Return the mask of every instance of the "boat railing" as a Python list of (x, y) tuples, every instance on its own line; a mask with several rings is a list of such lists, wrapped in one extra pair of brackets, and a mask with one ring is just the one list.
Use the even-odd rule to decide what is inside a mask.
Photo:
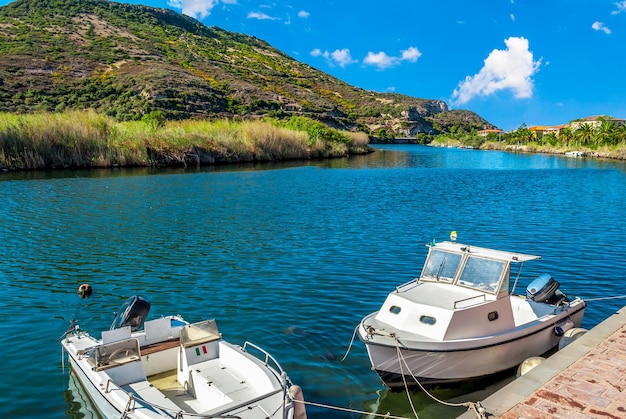
[(455, 301), (454, 304), (453, 308), (455, 309), (459, 308), (458, 304), (467, 302), (468, 301), (475, 299), (480, 299), (482, 296), (482, 301), (478, 301), (474, 303), (468, 305), (463, 307), (470, 307), (470, 306), (479, 304), (483, 302), (487, 301), (486, 294), (480, 294), (471, 297)]
[[(416, 278), (412, 280), (404, 283), (398, 286), (396, 286), (396, 292), (399, 293), (401, 289), (413, 284), (415, 286), (419, 285), (420, 278)], [(403, 292), (409, 290), (402, 290)]]
[[(257, 345), (250, 342), (246, 341), (243, 346), (242, 350), (253, 355), (263, 362), (265, 366), (268, 366), (279, 379), (283, 379), (282, 378), (284, 371), (280, 365), (271, 354)], [(257, 353), (253, 353), (249, 351), (249, 347), (253, 348)], [(259, 352), (263, 356), (259, 357)], [(271, 360), (271, 365), (269, 364)]]

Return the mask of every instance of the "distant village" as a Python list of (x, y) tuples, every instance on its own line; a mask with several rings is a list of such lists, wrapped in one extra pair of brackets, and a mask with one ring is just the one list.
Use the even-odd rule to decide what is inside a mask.
[[(569, 122), (571, 123), (554, 126), (542, 126), (540, 125), (527, 127), (528, 130), (532, 132), (538, 137), (543, 137), (544, 135), (551, 134), (558, 136), (562, 130), (568, 128), (573, 131), (580, 129), (583, 125), (587, 125), (593, 129), (600, 128), (603, 123), (610, 123), (617, 127), (620, 127), (626, 124), (626, 120), (605, 116), (591, 116)], [(485, 129), (477, 131), (478, 136), (487, 136), (490, 134), (504, 134), (505, 131), (498, 129)]]

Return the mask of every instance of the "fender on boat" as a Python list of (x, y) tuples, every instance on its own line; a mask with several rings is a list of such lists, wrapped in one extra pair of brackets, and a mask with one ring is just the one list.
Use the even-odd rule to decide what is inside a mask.
[(560, 350), (579, 338), (584, 335), (587, 331), (587, 329), (581, 328), (571, 328), (565, 332), (559, 341), (558, 348)]

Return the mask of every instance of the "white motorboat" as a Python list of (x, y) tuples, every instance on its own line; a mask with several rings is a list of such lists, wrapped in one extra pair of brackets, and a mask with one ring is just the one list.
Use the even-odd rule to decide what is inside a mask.
[(295, 405), (294, 398), (301, 399), (300, 387), (292, 385), (287, 375), (271, 355), (248, 341), (241, 347), (224, 341), (213, 319), (191, 324), (178, 315), (145, 321), (151, 305), (144, 299), (136, 295), (127, 301), (116, 316), (110, 330), (102, 332), (102, 339), (96, 339), (73, 323), (61, 342), (73, 372), (98, 411), (106, 418), (194, 418), (203, 417), (284, 418), (305, 417), (304, 404)]
[[(524, 262), (539, 259), (539, 256), (495, 250), (446, 241), (430, 244), (427, 259), (419, 277), (398, 287), (388, 295), (380, 310), (365, 317), (358, 327), (358, 335), (365, 345), (373, 368), (388, 387), (452, 383), (476, 379), (514, 368), (530, 357), (544, 354), (558, 345), (560, 338), (567, 330), (581, 325), (586, 303), (578, 297), (571, 300), (558, 289), (560, 284), (547, 274), (539, 276), (528, 285), (526, 295), (514, 295)], [(457, 239), (454, 232), (451, 239)]]

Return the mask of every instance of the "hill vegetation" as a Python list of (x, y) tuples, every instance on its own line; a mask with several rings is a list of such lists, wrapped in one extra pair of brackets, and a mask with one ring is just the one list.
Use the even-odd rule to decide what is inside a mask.
[(266, 117), (285, 119), (294, 116), (305, 116), (342, 130), (359, 131), (378, 136), (413, 136), (419, 133), (435, 134), (455, 129), (467, 132), (495, 127), (471, 111), (449, 110), (443, 101), (414, 98), (398, 94), (372, 92), (357, 88), (293, 59), (260, 39), (207, 26), (193, 19), (170, 10), (98, 0), (18, 0), (0, 8), (0, 112), (28, 113), (91, 109), (120, 121), (137, 121), (155, 111), (162, 112), (166, 120), (221, 118), (255, 119)]

